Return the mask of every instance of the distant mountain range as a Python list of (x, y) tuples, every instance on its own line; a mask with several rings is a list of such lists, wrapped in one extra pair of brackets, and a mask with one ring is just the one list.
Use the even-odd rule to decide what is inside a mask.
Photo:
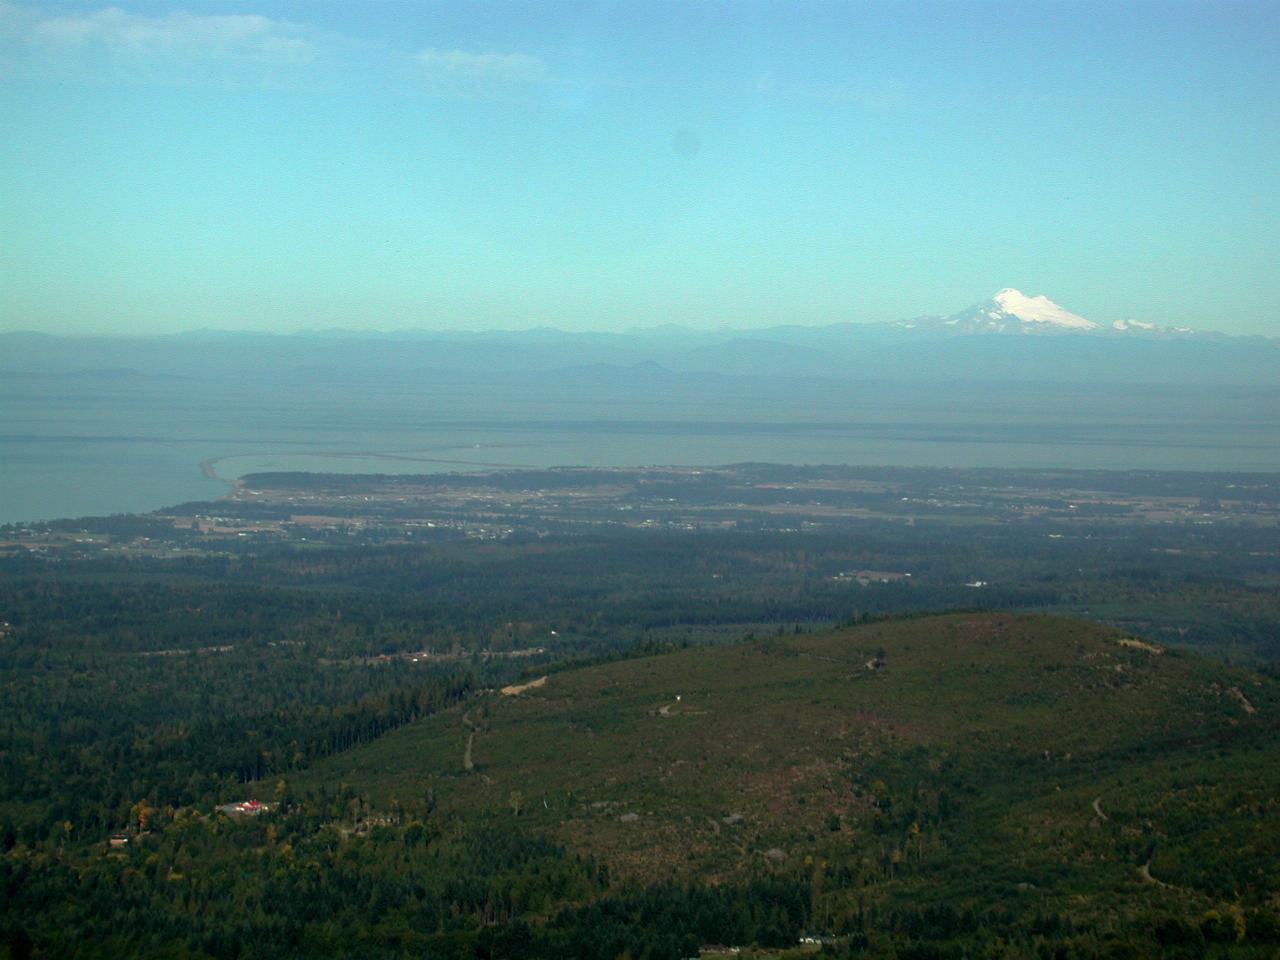
[(553, 382), (562, 390), (576, 382), (621, 390), (665, 389), (682, 380), (698, 390), (711, 390), (728, 378), (783, 381), (1096, 383), (1181, 385), (1200, 383), (1245, 388), (1280, 386), (1280, 339), (1204, 333), (1127, 319), (1105, 326), (1067, 310), (1046, 297), (1005, 288), (986, 301), (950, 315), (878, 323), (707, 330), (668, 325), (622, 332), (569, 332), (546, 327), (526, 330), (369, 332), (334, 329), (291, 334), (203, 331), (152, 337), (59, 337), (27, 332), (0, 334), (0, 374), (72, 376), (87, 371), (128, 370), (136, 376), (173, 376), (297, 383), (376, 380), (498, 382), (505, 388), (526, 381), (531, 389)]

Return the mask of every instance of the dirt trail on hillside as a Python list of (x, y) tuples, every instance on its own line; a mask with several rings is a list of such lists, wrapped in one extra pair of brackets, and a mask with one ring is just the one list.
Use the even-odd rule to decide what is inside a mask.
[(1171, 885), (1153, 877), (1150, 872), (1150, 860), (1140, 866), (1138, 869), (1139, 876), (1144, 883), (1155, 885), (1162, 888), (1171, 888)]
[(462, 715), (462, 722), (464, 726), (468, 728), (469, 732), (467, 739), (462, 763), (464, 771), (469, 772), (473, 771), (474, 767), (472, 752), (473, 744), (476, 735), (477, 729), (474, 723), (469, 719), (469, 711)]
[[(1137, 867), (1140, 880), (1144, 883), (1172, 890), (1172, 886), (1152, 876), (1150, 869), (1150, 859)], [(1101, 807), (1101, 797), (1099, 796), (1092, 801), (1092, 808), (1097, 817), (1103, 821), (1109, 821), (1109, 817), (1104, 812)]]
[(504, 687), (500, 691), (502, 695), (507, 696), (517, 695), (531, 689), (543, 687), (547, 682), (548, 677), (544, 676), (524, 684), (512, 685)]
[(679, 699), (675, 702), (658, 707), (657, 714), (664, 718), (672, 718), (680, 716), (695, 716), (708, 714), (711, 711), (690, 709), (686, 704)]
[(1135, 638), (1122, 638), (1115, 641), (1117, 644), (1126, 647), (1141, 650), (1158, 656), (1164, 654), (1164, 648), (1158, 646)]
[(1245, 713), (1252, 715), (1258, 712), (1256, 707), (1251, 703), (1240, 689), (1236, 687), (1232, 687), (1227, 690), (1229, 696), (1239, 704)]

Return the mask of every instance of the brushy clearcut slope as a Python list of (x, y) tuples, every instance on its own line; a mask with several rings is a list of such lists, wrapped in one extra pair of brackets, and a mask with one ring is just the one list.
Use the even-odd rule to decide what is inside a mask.
[(556, 673), (519, 691), (488, 691), (455, 708), (325, 763), (311, 774), (309, 785), (345, 783), (387, 808), (430, 793), (443, 817), (515, 825), (607, 862), (616, 882), (730, 882), (758, 873), (810, 871), (833, 915), (865, 896), (987, 904), (1013, 896), (1061, 907), (1068, 896), (1079, 915), (1162, 905), (1184, 911), (1241, 903), (1271, 911), (1280, 878), (1276, 799), (1280, 794), (1280, 691), (1275, 681), (1083, 622), (1044, 616), (960, 614), (879, 622), (822, 634), (778, 635), (714, 649), (696, 649)]

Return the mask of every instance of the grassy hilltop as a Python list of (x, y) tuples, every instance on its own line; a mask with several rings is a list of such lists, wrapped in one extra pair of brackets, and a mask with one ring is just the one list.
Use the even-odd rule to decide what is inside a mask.
[(1275, 681), (1149, 644), (1097, 625), (1052, 617), (960, 614), (880, 622), (822, 634), (779, 634), (733, 646), (689, 650), (559, 672), (521, 690), (493, 691), (319, 765), (299, 785), (350, 784), (375, 808), (388, 809), (426, 794), (440, 823), (500, 824), (545, 837), (608, 865), (614, 885), (701, 881), (725, 885), (752, 876), (803, 873), (812, 885), (815, 926), (839, 930), (869, 904), (937, 904), (951, 910), (1005, 904), (1013, 917), (1049, 911), (1104, 925), (1127, 916), (1250, 918), (1260, 932), (1273, 922), (1280, 881), (1280, 839), (1275, 798), (1280, 795), (1280, 688)]

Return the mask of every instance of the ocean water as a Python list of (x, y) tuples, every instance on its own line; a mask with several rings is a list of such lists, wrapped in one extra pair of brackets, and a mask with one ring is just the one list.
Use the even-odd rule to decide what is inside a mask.
[(930, 389), (915, 385), (770, 385), (729, 396), (717, 388), (670, 391), (600, 387), (551, 389), (510, 384), (310, 384), (244, 385), (169, 379), (28, 378), (0, 384), (0, 522), (148, 511), (177, 503), (221, 497), (236, 478), (257, 471), (412, 473), (554, 466), (716, 465), (749, 461), (802, 464), (1245, 471), (1280, 471), (1280, 422), (1273, 393), (1103, 395), (1095, 388), (1065, 396), (1062, 388), (967, 386)]

